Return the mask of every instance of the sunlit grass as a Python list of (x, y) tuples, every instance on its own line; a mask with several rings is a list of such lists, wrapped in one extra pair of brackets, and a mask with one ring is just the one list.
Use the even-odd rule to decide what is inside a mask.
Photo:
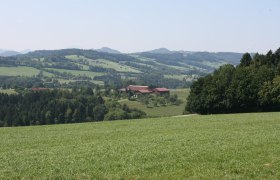
[(104, 75), (104, 73), (94, 72), (89, 71), (73, 70), (60, 69), (52, 68), (47, 68), (45, 69), (56, 71), (62, 73), (69, 73), (75, 76), (85, 76), (93, 78), (96, 76), (100, 76)]
[(187, 179), (280, 179), (280, 138), (280, 113), (254, 113), (252, 114), (244, 114), (195, 116), (175, 118), (164, 118), (123, 121), (61, 125), (9, 128), (0, 128), (0, 179), (119, 179)]
[(17, 92), (16, 93), (15, 89), (0, 89), (0, 93), (9, 94), (16, 94)]
[(37, 69), (30, 67), (22, 66), (19, 66), (15, 67), (0, 67), (0, 76), (24, 76), (29, 77), (38, 75), (40, 71)]

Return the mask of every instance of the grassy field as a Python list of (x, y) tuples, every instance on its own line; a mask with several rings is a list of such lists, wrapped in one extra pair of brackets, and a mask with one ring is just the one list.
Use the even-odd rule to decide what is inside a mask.
[(97, 66), (105, 68), (111, 68), (119, 72), (127, 72), (140, 73), (140, 71), (129, 66), (123, 65), (122, 65), (118, 63), (103, 59), (99, 59), (97, 60), (93, 60), (89, 61), (90, 65), (95, 66)]
[(29, 77), (38, 75), (39, 74), (39, 70), (31, 67), (19, 66), (17, 67), (0, 67), (0, 76), (25, 76)]
[(137, 101), (130, 101), (127, 99), (123, 99), (119, 101), (122, 104), (126, 104), (131, 108), (135, 108), (139, 109), (143, 111), (150, 117), (160, 117), (171, 116), (182, 115), (185, 108), (186, 103), (186, 99), (189, 93), (189, 89), (178, 89), (176, 90), (171, 90), (171, 96), (172, 94), (176, 94), (178, 95), (178, 99), (180, 99), (183, 103), (177, 106), (176, 105), (172, 105), (156, 107), (148, 107), (145, 105)]
[[(136, 69), (129, 66), (123, 65), (122, 65), (118, 63), (103, 59), (99, 59), (95, 60), (90, 59), (83, 56), (71, 55), (65, 57), (72, 60), (79, 62), (77, 61), (82, 60), (89, 62), (89, 64), (93, 66), (97, 66), (105, 68), (110, 68), (114, 69), (119, 72), (127, 72), (140, 73), (140, 71)], [(88, 66), (83, 68), (87, 68), (86, 71), (88, 68)]]
[(90, 77), (92, 78), (96, 76), (100, 76), (104, 75), (104, 73), (94, 72), (88, 71), (72, 70), (61, 69), (49, 68), (45, 68), (47, 69), (60, 72), (61, 73), (65, 72), (68, 73), (69, 73), (75, 76), (85, 76)]
[(150, 119), (80, 124), (12, 128), (0, 128), (0, 179), (132, 179), (254, 179), (280, 179), (280, 113), (254, 113), (252, 114), (244, 114), (197, 116)]
[[(59, 82), (63, 84), (63, 83), (67, 84), (71, 82), (75, 82), (80, 80), (70, 80), (62, 79), (58, 79)], [(91, 80), (89, 81), (95, 84), (103, 86), (104, 84), (104, 82), (102, 81)]]
[(43, 76), (46, 77), (55, 77), (55, 75), (51, 73), (44, 71), (43, 72)]
[(88, 71), (90, 69), (88, 65), (81, 64), (79, 63), (74, 63), (77, 65), (82, 67), (82, 70), (84, 70)]
[(175, 75), (171, 74), (173, 75), (164, 75), (164, 78), (172, 79), (183, 80), (184, 77), (187, 77), (184, 75)]
[(149, 117), (164, 117), (169, 116), (182, 115), (185, 107), (185, 103), (183, 103), (177, 106), (176, 105), (172, 105), (156, 107), (147, 107), (146, 105), (139, 103), (141, 102), (135, 101), (130, 101), (126, 99), (124, 100), (118, 101), (122, 104), (125, 104), (129, 106), (131, 108), (135, 108), (144, 111), (147, 115)]
[(92, 59), (87, 58), (83, 56), (73, 55), (67, 55), (69, 56), (64, 56), (67, 58), (71, 60), (77, 61), (78, 62), (80, 60), (88, 61)]
[(17, 92), (13, 89), (0, 89), (0, 93), (9, 94), (16, 94)]
[[(36, 69), (37, 68), (23, 66), (19, 66), (17, 67), (0, 67), (0, 76), (21, 76), (30, 77), (35, 76), (39, 74), (40, 70)], [(47, 72), (43, 71), (43, 76), (50, 77), (54, 77), (54, 74)]]

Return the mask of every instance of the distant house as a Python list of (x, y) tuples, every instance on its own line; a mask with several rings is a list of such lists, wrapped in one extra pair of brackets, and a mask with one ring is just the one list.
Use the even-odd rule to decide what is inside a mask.
[(153, 92), (156, 94), (165, 95), (166, 94), (170, 94), (170, 90), (166, 88), (156, 88), (152, 90), (154, 91)]
[(134, 85), (130, 85), (126, 87), (126, 92), (130, 91), (135, 93), (148, 94), (154, 92), (147, 86), (140, 86)]
[(135, 94), (150, 94), (152, 93), (160, 95), (169, 94), (170, 92), (170, 90), (166, 88), (156, 88), (152, 89), (148, 87), (150, 86), (142, 86), (134, 85), (130, 85), (125, 88), (120, 89), (119, 91), (122, 92), (127, 92), (125, 93), (131, 92)]

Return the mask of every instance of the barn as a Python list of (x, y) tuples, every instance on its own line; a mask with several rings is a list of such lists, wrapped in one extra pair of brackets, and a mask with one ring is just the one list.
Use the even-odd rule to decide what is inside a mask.
[(131, 92), (135, 94), (150, 94), (154, 93), (152, 94), (163, 95), (170, 94), (170, 90), (166, 88), (156, 88), (152, 89), (148, 87), (150, 86), (142, 86), (134, 85), (130, 85), (125, 88), (120, 89), (119, 91), (122, 92), (127, 92), (125, 93)]
[(166, 88), (154, 88), (153, 91), (155, 94), (162, 95), (167, 95), (165, 94), (169, 95), (170, 94), (170, 90)]
[(135, 93), (148, 94), (154, 92), (147, 86), (140, 86), (134, 85), (130, 85), (126, 87), (126, 91), (130, 91)]

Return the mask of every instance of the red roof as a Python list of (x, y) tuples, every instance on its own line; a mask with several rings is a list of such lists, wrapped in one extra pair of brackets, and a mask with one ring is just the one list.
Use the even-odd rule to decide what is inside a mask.
[(143, 93), (152, 93), (152, 91), (148, 90), (138, 90), (138, 92)]
[(148, 87), (150, 86), (142, 86), (134, 85), (130, 85), (128, 86), (127, 86), (126, 90), (131, 91), (139, 92), (141, 93), (145, 93), (160, 92), (170, 92), (170, 90), (166, 88), (156, 88), (152, 90)]
[(155, 88), (154, 91), (163, 92), (169, 92), (170, 90), (166, 88)]
[(142, 86), (130, 85), (126, 88), (129, 90), (134, 91), (145, 90), (149, 90), (149, 87), (147, 86)]

